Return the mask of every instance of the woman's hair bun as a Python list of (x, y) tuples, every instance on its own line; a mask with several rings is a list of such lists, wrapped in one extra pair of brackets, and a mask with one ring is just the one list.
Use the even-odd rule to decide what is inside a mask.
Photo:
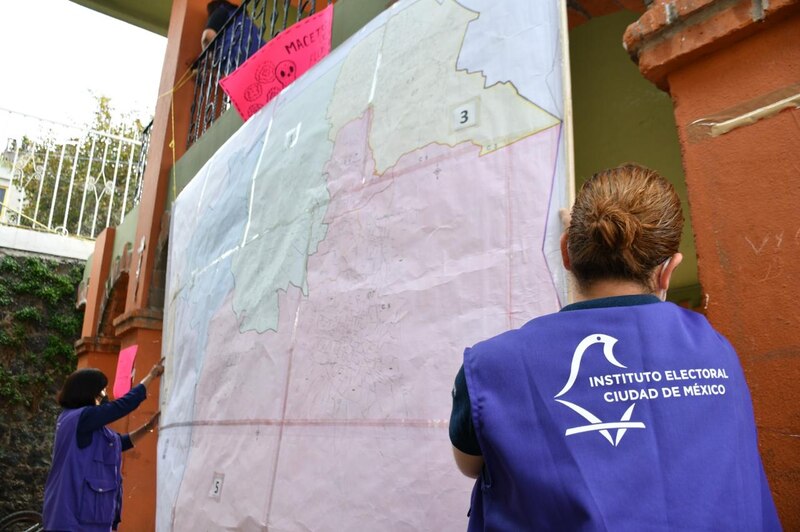
[(567, 245), (572, 273), (584, 289), (594, 281), (604, 279), (631, 280), (650, 288), (653, 269), (678, 251), (683, 225), (683, 218), (680, 200), (671, 184), (654, 171), (635, 164), (629, 164), (597, 173), (584, 183), (576, 199), (568, 232)]
[(642, 233), (642, 225), (639, 219), (631, 213), (627, 212), (610, 202), (602, 202), (592, 213), (587, 215), (587, 225), (591, 233), (592, 238), (596, 243), (606, 247), (609, 252), (630, 248)]

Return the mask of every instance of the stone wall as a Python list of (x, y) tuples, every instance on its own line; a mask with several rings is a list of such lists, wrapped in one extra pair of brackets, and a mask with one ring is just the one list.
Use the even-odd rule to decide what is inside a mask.
[(66, 376), (75, 369), (76, 358), (73, 346), (79, 335), (82, 315), (75, 307), (75, 295), (85, 262), (77, 260), (53, 260), (30, 255), (20, 255), (6, 249), (0, 249), (0, 519), (15, 511), (30, 510), (41, 512), (44, 485), (50, 465), (55, 422), (60, 409), (54, 399)]

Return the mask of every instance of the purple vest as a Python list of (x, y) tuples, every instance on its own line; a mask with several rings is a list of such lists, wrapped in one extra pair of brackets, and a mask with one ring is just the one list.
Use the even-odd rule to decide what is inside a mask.
[(118, 493), (121, 489), (121, 444), (119, 435), (105, 427), (94, 432), (89, 447), (79, 449), (77, 443), (77, 425), (83, 408), (65, 410), (58, 416), (51, 469), (45, 487), (43, 514), (43, 523), (45, 530), (93, 532), (110, 530), (116, 514)]
[(469, 530), (739, 530), (744, 531), (781, 530), (759, 455), (750, 396), (735, 352), (728, 342), (711, 327), (703, 316), (668, 303), (578, 310), (545, 316), (465, 350), (464, 366), (475, 428), (486, 465), (473, 491)]

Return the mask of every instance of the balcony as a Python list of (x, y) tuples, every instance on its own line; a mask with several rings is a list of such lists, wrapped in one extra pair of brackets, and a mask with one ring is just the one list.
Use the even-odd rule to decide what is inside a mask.
[[(300, 10), (297, 9), (298, 0), (245, 0), (216, 37), (193, 62), (190, 80), (194, 88), (185, 87), (181, 90), (192, 90), (186, 147), (186, 151), (177, 157), (176, 164), (171, 174), (172, 181), (169, 187), (172, 196), (177, 195), (211, 157), (243, 123), (240, 117), (219, 85), (219, 80), (245, 62), (248, 50), (252, 51), (252, 41), (246, 38), (247, 23), (242, 22), (242, 13), (247, 16), (262, 37), (261, 47), (276, 35), (296, 22), (321, 10), (331, 3), (335, 4), (331, 44), (333, 50), (394, 2), (390, 0), (300, 0)], [(225, 46), (226, 40), (225, 33), (236, 46)]]
[(187, 146), (191, 147), (232, 104), (220, 87), (219, 81), (239, 67), (254, 53), (282, 31), (293, 24), (315, 13), (320, 5), (331, 4), (334, 0), (321, 0), (314, 2), (307, 0), (295, 1), (293, 6), (290, 0), (245, 0), (223, 26), (220, 31), (193, 64), (194, 92)]
[(5, 146), (0, 155), (0, 225), (10, 228), (31, 230), (35, 232), (74, 238), (90, 242), (106, 227), (119, 225), (137, 204), (140, 197), (150, 125), (141, 130), (134, 127), (104, 131), (64, 124), (0, 108), (5, 136)]

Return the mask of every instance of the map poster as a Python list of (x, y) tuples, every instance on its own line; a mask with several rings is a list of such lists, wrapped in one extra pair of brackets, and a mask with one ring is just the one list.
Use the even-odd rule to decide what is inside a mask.
[(167, 369), (162, 381), (162, 415), (158, 443), (157, 530), (328, 531), (465, 530), (473, 481), (460, 474), (453, 463), (448, 427), (454, 378), (462, 363), (464, 348), (559, 308), (564, 298), (563, 271), (560, 267), (558, 208), (568, 206), (560, 4), (547, 0), (400, 0), (334, 50), (249, 119), (201, 169), (172, 206), (163, 346)]

